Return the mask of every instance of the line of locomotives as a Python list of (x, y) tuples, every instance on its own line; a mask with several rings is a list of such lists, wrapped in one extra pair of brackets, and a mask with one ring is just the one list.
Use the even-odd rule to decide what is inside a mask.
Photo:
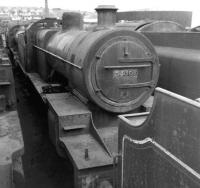
[[(199, 145), (199, 129), (196, 125), (200, 120), (198, 113), (200, 109), (199, 103), (163, 89), (155, 88), (157, 84), (160, 70), (160, 64), (164, 63), (166, 67), (173, 66), (173, 60), (181, 65), (183, 61), (188, 61), (183, 58), (181, 54), (175, 56), (176, 60), (163, 51), (173, 48), (171, 53), (180, 52), (176, 49), (186, 49), (184, 43), (190, 45), (187, 33), (181, 25), (171, 22), (135, 22), (116, 23), (116, 13), (117, 9), (113, 6), (100, 6), (96, 9), (98, 16), (98, 24), (88, 29), (83, 29), (83, 18), (79, 13), (71, 12), (64, 13), (62, 21), (52, 18), (47, 18), (31, 24), (26, 27), (17, 26), (10, 29), (8, 35), (8, 45), (15, 61), (17, 62), (48, 108), (48, 119), (49, 135), (59, 155), (65, 158), (70, 158), (74, 169), (74, 188), (121, 187), (125, 188), (136, 187), (199, 187)], [(149, 99), (155, 90), (155, 95), (152, 109), (149, 116)], [(178, 41), (179, 38), (183, 40), (174, 45), (170, 46), (174, 40)], [(189, 50), (194, 54), (199, 52), (197, 48)], [(161, 76), (167, 75), (161, 66)], [(184, 80), (175, 86), (182, 86), (186, 83)], [(193, 57), (195, 63), (200, 59)], [(148, 24), (151, 32), (144, 32), (148, 30)], [(161, 80), (174, 78), (165, 77)], [(162, 86), (167, 89), (164, 81)], [(197, 47), (197, 37), (194, 41)], [(168, 35), (163, 38), (162, 34)], [(171, 79), (170, 84), (174, 84)]]
[(6, 188), (11, 187), (23, 180), (23, 175), (22, 160), (21, 158), (24, 152), (23, 150), (24, 146), (20, 124), (19, 118), (16, 107), (15, 87), (11, 61), (9, 60), (8, 53), (6, 47), (5, 33), (0, 33), (0, 188)]

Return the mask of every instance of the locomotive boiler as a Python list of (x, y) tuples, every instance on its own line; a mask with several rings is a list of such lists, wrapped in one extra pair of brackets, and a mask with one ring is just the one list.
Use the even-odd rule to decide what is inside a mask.
[(98, 25), (89, 31), (83, 30), (83, 17), (78, 13), (73, 12), (63, 13), (62, 26), (59, 26), (59, 21), (55, 19), (44, 19), (31, 25), (18, 40), (18, 44), (24, 45), (24, 51), (19, 52), (24, 54), (23, 67), (28, 77), (48, 108), (48, 117), (49, 135), (59, 154), (63, 157), (69, 157), (74, 167), (74, 186), (78, 188), (89, 187), (116, 187), (114, 179), (116, 170), (115, 166), (116, 162), (115, 158), (118, 154), (118, 124), (117, 115), (136, 111), (140, 111), (140, 107), (150, 96), (153, 92), (157, 83), (159, 74), (159, 64), (158, 57), (153, 46), (149, 40), (140, 33), (135, 31), (130, 27), (115, 24), (116, 20), (116, 13), (117, 9), (113, 6), (99, 6), (96, 10), (98, 14)]
[[(36, 48), (45, 52), (47, 57), (47, 61), (51, 68), (52, 68), (68, 79), (72, 86), (78, 90), (81, 94), (90, 99), (100, 107), (108, 111), (121, 113), (130, 111), (141, 105), (150, 95), (154, 88), (158, 78), (158, 60), (154, 49), (147, 39), (138, 33), (133, 32), (129, 29), (114, 29), (115, 19), (114, 15), (116, 10), (109, 7), (105, 9), (100, 7), (96, 10), (99, 12), (99, 24), (92, 33), (81, 30), (83, 21), (79, 14), (75, 13), (64, 13), (63, 29), (52, 36), (48, 41), (44, 49), (40, 49), (43, 47), (41, 43), (45, 43), (43, 39), (45, 38), (46, 30), (42, 30), (37, 33), (37, 38), (38, 42), (35, 46)], [(38, 62), (39, 65), (45, 62)], [(111, 15), (105, 15), (109, 13)]]

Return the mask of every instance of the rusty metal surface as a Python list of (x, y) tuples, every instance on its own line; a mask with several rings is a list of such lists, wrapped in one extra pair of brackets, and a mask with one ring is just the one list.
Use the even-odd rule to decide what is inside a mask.
[(113, 172), (113, 168), (112, 166), (108, 166), (104, 168), (98, 168), (90, 169), (86, 171), (78, 171), (80, 172), (75, 171), (75, 187), (80, 188), (113, 188), (113, 176), (112, 178)]
[[(153, 91), (157, 83), (159, 72), (159, 64), (157, 56), (153, 47), (142, 35), (127, 28), (119, 28), (112, 29), (104, 27), (100, 24), (92, 31), (87, 32), (78, 27), (66, 30), (59, 27), (55, 27), (55, 23), (59, 24), (59, 20), (51, 18), (47, 18), (31, 24), (27, 27), (24, 34), (19, 34), (18, 40), (19, 44), (19, 55), (22, 60), (22, 66), (25, 71), (32, 72), (38, 72), (43, 79), (47, 80), (55, 71), (63, 75), (67, 78), (71, 86), (77, 89), (80, 93), (108, 111), (119, 113), (128, 112), (140, 106), (150, 95)], [(106, 13), (104, 13), (103, 7), (101, 7), (101, 12), (98, 8), (98, 13), (104, 17)], [(105, 11), (111, 11), (113, 18), (116, 17), (116, 13), (109, 9)], [(69, 18), (73, 18), (74, 13), (68, 13)], [(109, 54), (118, 54), (116, 57)], [(68, 19), (67, 24), (72, 23)], [(78, 16), (77, 21), (82, 18)], [(49, 66), (51, 66), (51, 71)]]
[[(142, 99), (146, 98), (155, 86), (159, 70), (157, 58), (151, 45), (140, 34), (133, 31), (132, 32), (126, 28), (113, 30), (101, 30), (93, 32), (76, 31), (60, 32), (57, 33), (51, 37), (46, 50), (51, 67), (64, 76), (68, 78), (72, 85), (76, 87), (80, 92), (106, 110), (113, 112), (122, 112), (129, 111), (140, 105)], [(120, 54), (117, 56), (112, 56), (108, 54)], [(96, 56), (95, 59), (92, 57)]]
[[(36, 67), (37, 71), (40, 75), (42, 79), (47, 80), (50, 73), (50, 68), (47, 62), (46, 55), (41, 51), (37, 50), (36, 53)], [(45, 48), (48, 41), (51, 36), (57, 31), (58, 31), (58, 27), (54, 27), (56, 28), (44, 29), (42, 29), (38, 31), (36, 35), (37, 43), (41, 48)]]
[(48, 82), (47, 84), (44, 80), (42, 80), (39, 74), (35, 73), (27, 73), (28, 78), (30, 79), (34, 87), (38, 93), (42, 95), (43, 92), (42, 87), (47, 86), (48, 86)]
[(26, 28), (25, 33), (25, 40), (27, 45), (26, 46), (25, 52), (26, 56), (26, 71), (28, 72), (32, 72), (36, 70), (37, 70), (35, 62), (36, 59), (35, 52), (33, 48), (32, 43), (35, 43), (37, 31), (43, 28), (46, 29), (51, 28), (55, 26), (55, 23), (59, 24), (60, 22), (61, 21), (55, 18), (45, 18), (31, 24)]
[(135, 20), (164, 20), (177, 22), (185, 27), (190, 27), (192, 22), (192, 12), (186, 11), (129, 11), (125, 12), (118, 12), (117, 15), (117, 20), (130, 20), (128, 21)]
[[(56, 72), (64, 76), (67, 81), (83, 95), (100, 106), (108, 111), (119, 113), (131, 111), (141, 105), (150, 95), (153, 91), (157, 82), (159, 73), (159, 66), (158, 59), (153, 47), (149, 41), (139, 33), (132, 31), (128, 28), (117, 28), (103, 27), (101, 24), (93, 30), (88, 32), (77, 27), (72, 29), (58, 28), (58, 31), (50, 37), (53, 30), (52, 24), (56, 21), (52, 19), (44, 19), (27, 27), (25, 34), (25, 39), (27, 39), (27, 51), (26, 56), (28, 65), (34, 65), (33, 69), (29, 69), (29, 71), (41, 73), (42, 78), (46, 80), (50, 73)], [(102, 7), (98, 10), (98, 14), (105, 14)], [(68, 13), (69, 18), (73, 18), (74, 13)], [(106, 11), (111, 11), (113, 17), (117, 15), (108, 8)], [(77, 13), (77, 21), (82, 19)], [(67, 24), (72, 23), (68, 19)], [(110, 54), (119, 54), (113, 56)]]
[[(114, 175), (113, 168), (113, 158), (117, 154), (118, 126), (116, 113), (130, 111), (141, 105), (149, 96), (153, 91), (157, 82), (159, 73), (159, 65), (158, 58), (153, 46), (143, 35), (128, 28), (105, 28), (97, 27), (92, 31), (88, 32), (81, 30), (60, 30), (48, 38), (44, 19), (26, 29), (25, 39), (27, 39), (27, 62), (30, 66), (28, 71), (33, 71), (34, 73), (27, 74), (34, 87), (47, 105), (48, 114), (49, 136), (56, 148), (59, 155), (65, 158), (70, 158), (74, 168), (75, 174), (75, 178), (74, 182), (78, 184), (76, 187), (92, 187), (86, 182), (87, 186), (82, 181), (89, 181), (94, 178), (103, 181), (108, 179), (112, 180)], [(41, 90), (43, 86), (50, 84), (41, 79), (39, 74), (34, 72), (47, 67), (42, 65), (43, 61), (47, 61), (51, 68), (51, 74), (62, 75), (64, 80), (69, 80), (71, 86), (77, 90), (83, 98), (87, 97), (89, 100), (84, 103), (71, 93), (55, 94), (44, 94)], [(96, 183), (91, 185), (96, 188)], [(107, 185), (102, 182), (101, 185)], [(36, 64), (41, 66), (35, 67)], [(52, 20), (49, 20), (50, 25)]]
[(110, 150), (113, 156), (114, 156), (118, 154), (118, 127), (117, 125), (115, 126), (100, 128), (97, 129), (99, 134), (104, 141), (107, 146), (109, 150), (109, 152)]
[[(69, 157), (73, 165), (74, 171), (74, 183), (76, 188), (83, 188), (89, 186), (95, 187), (105, 181), (111, 185), (113, 181), (113, 173), (112, 169), (113, 159), (109, 152), (110, 147), (112, 147), (113, 142), (117, 140), (111, 137), (113, 132), (117, 135), (116, 129), (112, 132), (105, 133), (105, 130), (109, 131), (111, 129), (105, 129), (103, 132), (96, 128), (93, 122), (92, 118), (91, 113), (85, 104), (80, 101), (73, 95), (69, 93), (63, 93), (61, 94), (47, 94), (46, 98), (48, 105), (48, 114), (49, 134), (52, 141), (55, 145), (58, 153), (64, 158)], [(110, 144), (109, 146), (108, 141)]]
[[(120, 175), (122, 187), (168, 187), (193, 187), (195, 188), (200, 186), (200, 165), (199, 149), (200, 145), (199, 138), (200, 130), (199, 126), (200, 120), (200, 106), (197, 102), (160, 88), (156, 88), (155, 95), (154, 105), (150, 115), (139, 125), (135, 126), (134, 115), (131, 120), (131, 115), (122, 117), (120, 117), (119, 149), (122, 153), (122, 162), (121, 164), (122, 170)], [(137, 114), (136, 118), (140, 116)]]
[(160, 70), (161, 72), (158, 85), (163, 88), (187, 97), (194, 99), (199, 98), (200, 94), (199, 79), (200, 71), (199, 73), (200, 67), (200, 58), (199, 54), (200, 50), (200, 33), (188, 32), (181, 33), (144, 33), (152, 42), (156, 47), (155, 47), (158, 54), (161, 66)]
[[(69, 93), (55, 94), (47, 94), (45, 95), (41, 93), (41, 89), (42, 85), (45, 85), (45, 82), (40, 82), (42, 81), (37, 74), (28, 74), (29, 78), (40, 95), (47, 101), (49, 110), (48, 114), (49, 118), (49, 131), (50, 137), (56, 147), (59, 154), (63, 157), (63, 151), (61, 151), (60, 144), (61, 143), (73, 160), (73, 162), (77, 168), (89, 168), (97, 166), (103, 166), (112, 164), (112, 157), (110, 157), (109, 152), (113, 153), (117, 153), (117, 139), (118, 127), (110, 127), (109, 123), (107, 127), (96, 129), (92, 121), (91, 117), (91, 113), (86, 106), (82, 103), (73, 95)], [(96, 155), (90, 157), (92, 158), (84, 163), (84, 155), (81, 154), (81, 151), (85, 152), (84, 149), (88, 149), (89, 155), (98, 151), (103, 155)], [(82, 142), (84, 137), (87, 137), (85, 144)], [(108, 123), (110, 120), (104, 121)], [(78, 145), (80, 150), (77, 149)], [(89, 148), (85, 147), (88, 145)]]
[[(144, 140), (140, 142), (127, 138), (124, 142), (124, 150), (127, 150), (124, 153), (124, 157), (128, 161), (124, 161), (123, 168), (125, 169), (123, 175), (123, 183), (121, 187), (126, 188), (132, 187), (135, 188), (142, 188), (147, 187), (151, 188), (170, 187), (188, 187), (197, 188), (200, 186), (199, 182), (200, 176), (195, 173), (191, 168), (183, 163), (177, 158), (172, 155), (161, 146), (157, 143), (149, 139)], [(133, 161), (130, 162), (131, 158)]]
[[(84, 169), (91, 168), (97, 166), (102, 166), (112, 164), (112, 159), (99, 141), (98, 136), (96, 130), (92, 130), (91, 113), (86, 106), (81, 103), (77, 98), (72, 95), (67, 93), (61, 94), (49, 94), (46, 96), (49, 107), (49, 128), (51, 139), (56, 140), (52, 142), (54, 142), (59, 149), (61, 143), (63, 149), (67, 151), (71, 157), (73, 162), (77, 169)], [(85, 158), (86, 149), (88, 157)], [(57, 135), (54, 135), (56, 131)]]
[[(108, 165), (112, 165), (113, 161), (111, 157), (105, 151), (97, 141), (91, 134), (83, 134), (79, 135), (76, 135), (72, 136), (64, 137), (60, 139), (62, 143), (67, 149), (74, 162), (74, 164), (78, 170), (83, 170), (83, 169), (103, 167)], [(86, 155), (86, 150), (88, 150), (88, 158)]]
[(59, 94), (47, 94), (46, 97), (49, 102), (50, 106), (57, 114), (57, 115), (62, 117), (67, 116), (72, 116), (78, 114), (90, 114), (90, 112), (87, 107), (83, 104), (74, 96), (70, 93), (61, 93)]

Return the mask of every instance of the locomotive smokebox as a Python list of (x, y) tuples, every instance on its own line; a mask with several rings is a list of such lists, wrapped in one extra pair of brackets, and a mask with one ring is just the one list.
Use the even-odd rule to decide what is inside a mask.
[(62, 75), (69, 81), (71, 87), (84, 97), (98, 106), (113, 113), (125, 113), (135, 109), (145, 102), (154, 90), (158, 79), (159, 71), (159, 63), (157, 55), (153, 46), (148, 39), (141, 34), (130, 29), (131, 28), (117, 27), (115, 26), (116, 14), (117, 9), (113, 6), (99, 6), (97, 9), (99, 21), (98, 29), (90, 31), (80, 30), (82, 21), (82, 16), (78, 13), (65, 13), (63, 16), (64, 20), (63, 24), (64, 30), (57, 32), (49, 39), (45, 49), (48, 65), (58, 73)]
[(98, 25), (101, 26), (110, 26), (115, 25), (116, 21), (116, 16), (117, 8), (113, 5), (102, 5), (98, 6), (95, 10), (97, 11), (98, 17)]
[(83, 18), (81, 14), (80, 13), (72, 12), (65, 12), (64, 14), (63, 12), (62, 21), (62, 26), (63, 30), (75, 29), (77, 29), (81, 30), (83, 27)]

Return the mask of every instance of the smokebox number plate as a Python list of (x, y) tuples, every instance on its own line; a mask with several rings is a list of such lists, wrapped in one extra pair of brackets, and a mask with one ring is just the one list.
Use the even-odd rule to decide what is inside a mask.
[(122, 80), (124, 80), (137, 81), (138, 75), (138, 70), (136, 69), (125, 69), (121, 70), (114, 70), (113, 73), (113, 79)]

